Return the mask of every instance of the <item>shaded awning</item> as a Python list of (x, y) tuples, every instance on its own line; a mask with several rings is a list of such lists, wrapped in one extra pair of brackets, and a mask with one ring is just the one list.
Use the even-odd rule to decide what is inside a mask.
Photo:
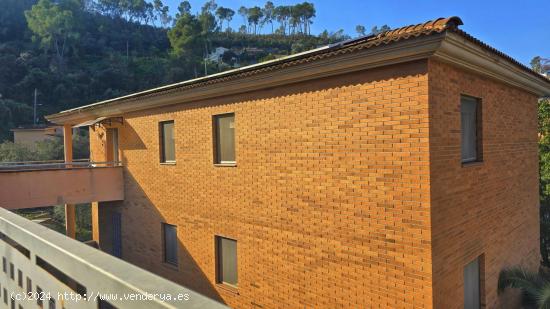
[(121, 123), (122, 125), (123, 121), (123, 117), (99, 117), (99, 118), (92, 120), (86, 121), (79, 124), (73, 126), (73, 128), (77, 128), (81, 127), (92, 126), (103, 124), (111, 124), (114, 122)]

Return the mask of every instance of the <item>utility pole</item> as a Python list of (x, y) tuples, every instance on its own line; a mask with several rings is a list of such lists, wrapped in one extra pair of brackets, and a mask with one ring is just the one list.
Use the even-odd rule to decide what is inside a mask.
[(34, 97), (33, 114), (33, 125), (35, 125), (36, 127), (37, 121), (37, 88), (35, 88), (34, 91)]

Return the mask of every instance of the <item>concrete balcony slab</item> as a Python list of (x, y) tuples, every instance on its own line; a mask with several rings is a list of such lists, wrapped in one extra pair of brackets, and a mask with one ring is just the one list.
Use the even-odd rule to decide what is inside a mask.
[(124, 199), (124, 191), (123, 170), (122, 166), (95, 166), (91, 163), (86, 165), (74, 166), (67, 164), (60, 166), (43, 166), (39, 168), (17, 167), (10, 169), (0, 169), (0, 207), (8, 209), (16, 209), (42, 207), (64, 204), (75, 204), (93, 202), (115, 201)]

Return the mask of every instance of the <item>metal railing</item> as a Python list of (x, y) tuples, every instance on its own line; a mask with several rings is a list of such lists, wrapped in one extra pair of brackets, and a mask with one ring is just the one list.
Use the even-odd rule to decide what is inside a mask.
[(34, 161), (8, 162), (0, 162), (0, 171), (11, 171), (32, 170), (55, 169), (78, 168), (108, 167), (122, 166), (120, 162), (95, 162), (88, 159), (78, 159), (70, 162), (66, 162), (63, 160)]
[(225, 305), (149, 272), (24, 218), (0, 207), (0, 256), (2, 268), (0, 270), (0, 305), (23, 308), (64, 308), (68, 309), (89, 308), (152, 308), (207, 308), (218, 309), (227, 308)]

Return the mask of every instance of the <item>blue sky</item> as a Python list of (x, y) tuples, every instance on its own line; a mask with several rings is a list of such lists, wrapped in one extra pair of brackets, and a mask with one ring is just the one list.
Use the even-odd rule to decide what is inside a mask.
[[(380, 0), (376, 1), (360, 0), (340, 0), (336, 1), (322, 0), (308, 0), (316, 5), (317, 15), (312, 26), (312, 32), (316, 34), (326, 29), (333, 31), (344, 29), (347, 34), (355, 36), (355, 25), (362, 24), (368, 29), (375, 25), (387, 24), (393, 28), (425, 21), (438, 17), (444, 17), (456, 15), (462, 18), (464, 24), (461, 28), (481, 40), (526, 64), (535, 56), (540, 56), (550, 58), (550, 29), (548, 15), (550, 11), (550, 1), (485, 1), (481, 0), (435, 1), (408, 1)], [(258, 5), (262, 8), (266, 1), (217, 0), (218, 5), (232, 8), (236, 11), (242, 5), (249, 7)], [(163, 0), (165, 4), (169, 5), (174, 15), (181, 0)], [(201, 0), (191, 0), (192, 11), (197, 12), (205, 1)], [(241, 16), (236, 14), (231, 24), (234, 29), (243, 23)], [(272, 0), (276, 5), (293, 4), (303, 1)]]

